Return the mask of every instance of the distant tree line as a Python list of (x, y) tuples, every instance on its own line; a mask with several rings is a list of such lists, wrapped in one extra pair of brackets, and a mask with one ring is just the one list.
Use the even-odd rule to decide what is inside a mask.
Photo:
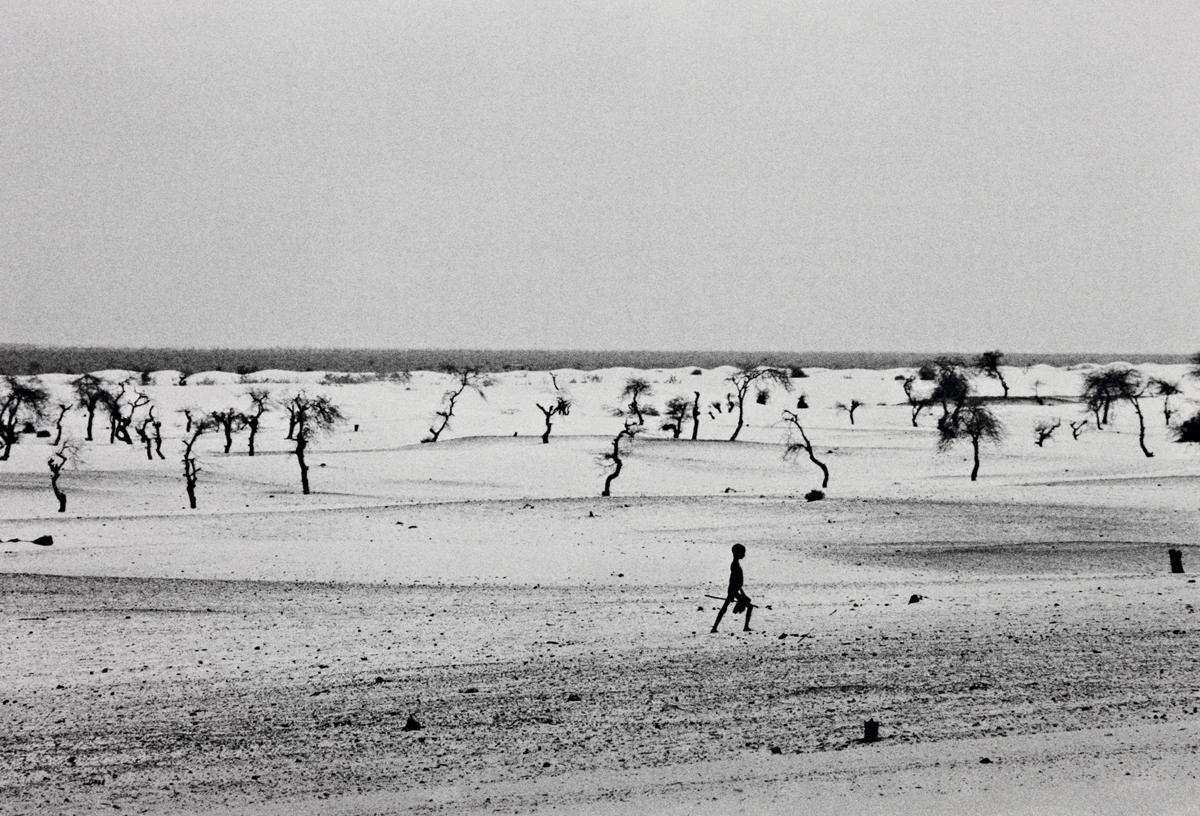
[[(771, 359), (777, 367), (798, 368), (801, 360), (811, 367), (885, 369), (914, 367), (931, 358), (956, 356), (951, 354), (872, 352), (825, 352), (667, 351), (643, 350), (617, 351), (424, 349), (318, 349), (312, 348), (208, 349), (70, 347), (0, 344), (0, 374), (26, 375), (48, 373), (78, 374), (113, 369), (136, 371), (221, 371), (243, 374), (266, 370), (363, 372), (440, 371), (451, 368), (481, 371), (576, 369), (591, 370), (614, 367), (629, 367), (642, 369), (735, 366), (747, 359)], [(1127, 359), (1150, 363), (1185, 363), (1188, 355), (1040, 354), (1009, 353), (1005, 355), (1007, 365), (1024, 366), (1039, 364), (1059, 366)]]

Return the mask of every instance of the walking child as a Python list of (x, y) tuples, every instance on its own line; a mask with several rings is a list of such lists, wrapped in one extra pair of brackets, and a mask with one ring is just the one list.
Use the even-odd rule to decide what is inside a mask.
[(750, 631), (750, 623), (752, 611), (754, 607), (750, 599), (743, 590), (743, 573), (739, 561), (746, 556), (746, 548), (740, 543), (732, 546), (733, 559), (730, 569), (730, 578), (727, 596), (710, 631), (716, 633), (722, 619), (731, 603), (735, 604), (733, 611), (735, 615), (745, 610), (744, 631)]

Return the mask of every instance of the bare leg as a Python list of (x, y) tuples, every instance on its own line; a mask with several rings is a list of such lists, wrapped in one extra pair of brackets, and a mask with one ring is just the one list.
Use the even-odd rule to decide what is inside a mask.
[(744, 631), (750, 631), (750, 623), (752, 611), (754, 607), (752, 603), (747, 603), (745, 620), (744, 627)]
[(727, 598), (720, 609), (716, 619), (711, 630), (714, 633), (718, 631), (718, 627), (728, 608), (734, 599), (732, 598)]

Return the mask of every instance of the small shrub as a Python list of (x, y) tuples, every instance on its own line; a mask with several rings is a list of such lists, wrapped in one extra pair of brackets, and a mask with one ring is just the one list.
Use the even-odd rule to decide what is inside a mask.
[(699, 376), (703, 373), (701, 369), (697, 368), (696, 368), (691, 371), (691, 375), (694, 376)]
[(665, 382), (668, 384), (675, 384), (679, 383), (679, 378), (675, 375), (670, 375)]
[(790, 378), (807, 378), (808, 376), (804, 369), (802, 367), (793, 365), (789, 368)]
[(758, 389), (755, 396), (756, 403), (760, 405), (767, 405), (770, 398), (770, 392), (766, 389)]
[(808, 409), (809, 406), (806, 395), (807, 394), (801, 393), (798, 398), (797, 403), (797, 409)]
[(819, 489), (814, 489), (807, 492), (804, 497), (807, 501), (811, 502), (825, 499), (825, 493)]
[(917, 371), (918, 380), (927, 381), (932, 381), (936, 379), (937, 373), (937, 366), (932, 362), (927, 361), (921, 364)]

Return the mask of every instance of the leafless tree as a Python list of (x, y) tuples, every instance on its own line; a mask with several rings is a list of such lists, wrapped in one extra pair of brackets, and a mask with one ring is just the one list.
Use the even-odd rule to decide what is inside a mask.
[(1061, 419), (1056, 417), (1052, 420), (1046, 419), (1038, 421), (1034, 426), (1035, 444), (1039, 447), (1043, 447), (1045, 442), (1052, 438), (1054, 432), (1060, 427), (1062, 423)]
[(984, 351), (975, 360), (974, 367), (982, 374), (987, 377), (998, 380), (1002, 386), (1004, 399), (1009, 398), (1009, 387), (999, 367), (1003, 364), (1003, 354), (1000, 350)]
[(1082, 432), (1089, 424), (1089, 420), (1087, 419), (1076, 421), (1072, 421), (1068, 424), (1071, 429), (1073, 440), (1077, 440)]
[(938, 448), (939, 452), (945, 452), (961, 439), (965, 438), (970, 440), (973, 452), (973, 466), (970, 477), (971, 481), (976, 481), (980, 466), (980, 448), (982, 442), (998, 443), (1004, 438), (1005, 428), (987, 406), (979, 404), (963, 406), (945, 422), (939, 424), (939, 435)]
[(639, 377), (632, 377), (627, 380), (621, 393), (621, 398), (629, 398), (628, 412), (634, 415), (639, 426), (644, 424), (644, 417), (645, 409), (640, 401), (642, 397), (648, 397), (653, 395), (653, 389), (651, 385), (646, 379)]
[[(782, 413), (783, 420), (790, 425), (784, 455), (785, 459), (796, 457), (801, 450), (806, 453), (810, 461), (820, 469), (823, 475), (821, 487), (827, 489), (829, 482), (829, 471), (827, 466), (816, 457), (812, 444), (805, 431), (797, 413), (785, 409)], [(799, 434), (799, 440), (796, 439), (794, 434)]]
[(320, 434), (330, 432), (345, 419), (340, 408), (323, 395), (311, 397), (302, 392), (291, 399), (296, 417), (295, 452), (301, 475), (302, 492), (306, 495), (311, 494), (305, 453), (312, 440)]
[(545, 406), (540, 403), (535, 403), (544, 416), (544, 420), (545, 426), (541, 438), (543, 444), (548, 444), (552, 428), (552, 420), (555, 415), (567, 416), (572, 406), (572, 401), (565, 396), (560, 394), (553, 403)]
[(210, 418), (201, 417), (192, 422), (188, 435), (183, 439), (183, 455), (182, 460), (184, 467), (185, 490), (188, 497), (190, 509), (196, 509), (196, 486), (201, 469), (196, 460), (194, 449), (196, 442), (202, 435), (215, 427)]
[(693, 409), (693, 403), (684, 396), (676, 396), (667, 401), (664, 414), (666, 419), (660, 428), (671, 431), (675, 440), (680, 438), (683, 423), (689, 415)]
[(255, 443), (262, 416), (269, 410), (270, 393), (266, 388), (250, 388), (247, 394), (251, 402), (251, 410), (242, 416), (243, 423), (248, 430), (248, 455), (252, 457), (255, 455)]
[(856, 410), (865, 404), (857, 399), (852, 399), (849, 404), (838, 402), (835, 405), (835, 409), (847, 413), (852, 427), (855, 423), (855, 414)]
[(85, 373), (73, 381), (72, 385), (76, 398), (76, 404), (87, 413), (86, 436), (86, 441), (93, 441), (93, 427), (96, 410), (102, 403), (102, 397), (105, 390), (103, 381), (91, 374)]
[(54, 441), (50, 445), (57, 446), (62, 442), (63, 428), (63, 422), (65, 415), (71, 408), (71, 404), (61, 403), (57, 403), (58, 415), (55, 422), (56, 434)]
[(447, 429), (454, 414), (457, 402), (464, 392), (470, 390), (478, 393), (480, 397), (486, 399), (482, 375), (477, 369), (448, 366), (442, 370), (453, 378), (455, 384), (444, 393), (441, 408), (435, 412), (435, 419), (428, 436), (421, 440), (424, 443), (436, 443), (443, 432)]
[(734, 386), (736, 395), (736, 407), (738, 412), (737, 423), (729, 441), (736, 441), (744, 425), (744, 405), (746, 396), (751, 386), (757, 383), (764, 385), (777, 384), (790, 392), (793, 388), (788, 369), (770, 366), (759, 363), (748, 363), (743, 365), (726, 379)]
[(611, 462), (615, 468), (606, 476), (601, 496), (608, 498), (611, 494), (611, 485), (619, 476), (623, 468), (623, 461), (621, 457), (621, 443), (623, 439), (633, 440), (640, 431), (642, 426), (633, 421), (627, 419), (624, 428), (613, 438), (611, 451), (603, 453), (601, 457), (602, 461)]
[(55, 444), (56, 449), (47, 461), (50, 472), (50, 480), (51, 488), (58, 502), (58, 513), (65, 513), (67, 506), (67, 496), (59, 484), (62, 471), (67, 466), (76, 467), (80, 457), (80, 444), (70, 441)]
[(1170, 426), (1174, 411), (1171, 405), (1171, 397), (1180, 395), (1182, 392), (1179, 383), (1160, 378), (1150, 378), (1150, 385), (1157, 396), (1163, 397), (1163, 406), (1162, 408), (1165, 425)]
[(692, 418), (692, 427), (691, 438), (695, 442), (698, 438), (701, 411), (700, 408), (700, 392), (695, 390), (691, 416)]
[(35, 421), (43, 416), (48, 399), (48, 394), (35, 378), (26, 382), (12, 375), (6, 375), (0, 383), (0, 461), (7, 461), (10, 457), (12, 446), (18, 441), (18, 424), (22, 421)]
[(177, 411), (184, 415), (186, 421), (185, 434), (190, 434), (192, 430), (193, 424), (196, 420), (192, 414), (197, 410), (193, 408), (184, 408)]

